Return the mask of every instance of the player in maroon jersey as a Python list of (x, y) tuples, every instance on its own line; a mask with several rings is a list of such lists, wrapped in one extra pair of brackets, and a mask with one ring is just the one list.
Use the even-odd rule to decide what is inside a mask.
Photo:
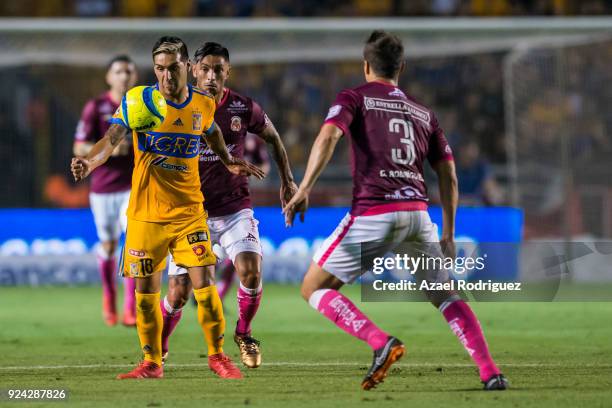
[[(338, 140), (344, 135), (350, 138), (353, 185), (353, 199), (351, 211), (317, 251), (303, 281), (301, 292), (310, 305), (347, 333), (366, 342), (374, 350), (374, 360), (362, 383), (362, 389), (369, 390), (384, 380), (392, 364), (404, 355), (405, 349), (401, 341), (381, 330), (347, 298), (338, 291), (346, 283), (350, 283), (362, 275), (361, 256), (382, 256), (400, 242), (413, 244), (417, 251), (430, 257), (448, 256), (454, 257), (454, 230), (458, 191), (452, 152), (433, 112), (398, 88), (398, 78), (404, 67), (403, 45), (398, 37), (376, 30), (370, 36), (364, 48), (364, 64), (365, 84), (339, 93), (312, 148), (304, 178), (297, 192), (284, 209), (287, 224), (292, 226), (296, 213), (300, 213), (302, 221), (308, 206), (308, 195), (332, 155)], [(505, 389), (508, 384), (491, 357), (479, 323), (471, 308), (453, 291), (428, 291), (427, 297), (441, 312), (478, 367), (486, 390)], [(438, 241), (437, 228), (431, 221), (427, 211), (427, 191), (423, 176), (423, 166), (426, 159), (437, 173), (443, 210), (443, 237)], [(417, 278), (431, 282), (447, 282), (450, 278), (445, 270), (417, 271)], [(370, 253), (362, 254), (362, 243), (376, 243)]]
[[(270, 169), (270, 161), (266, 143), (262, 138), (252, 133), (247, 133), (244, 143), (244, 158), (251, 163), (259, 167), (264, 173), (268, 174)], [(219, 293), (219, 297), (224, 300), (234, 280), (235, 270), (233, 263), (228, 258), (217, 266), (218, 274), (218, 279), (216, 283), (217, 289)]]
[[(126, 227), (126, 211), (129, 199), (134, 158), (131, 141), (126, 138), (115, 150), (107, 162), (96, 169), (91, 175), (90, 196), (90, 203), (100, 243), (97, 250), (98, 265), (103, 287), (103, 317), (106, 324), (110, 326), (117, 324), (115, 269), (117, 264), (115, 254), (121, 233)], [(76, 157), (86, 157), (96, 142), (102, 139), (110, 125), (109, 120), (118, 107), (123, 96), (136, 83), (137, 73), (134, 63), (128, 56), (120, 55), (111, 59), (107, 67), (106, 81), (110, 89), (96, 98), (92, 99), (85, 105), (76, 131), (73, 152)], [(136, 322), (135, 310), (134, 279), (124, 278), (124, 296), (123, 325), (135, 326)]]
[[(204, 146), (200, 152), (200, 172), (201, 186), (205, 199), (204, 205), (208, 213), (208, 222), (212, 243), (222, 250), (221, 259), (225, 256), (231, 260), (239, 277), (240, 285), (237, 292), (239, 316), (235, 330), (234, 340), (239, 348), (243, 364), (251, 369), (261, 365), (261, 352), (258, 341), (251, 336), (251, 323), (258, 309), (262, 294), (261, 264), (262, 254), (257, 221), (253, 214), (247, 177), (231, 175), (212, 151)], [(289, 201), (297, 189), (290, 168), (286, 152), (279, 135), (272, 123), (259, 105), (254, 101), (225, 86), (231, 70), (229, 53), (227, 49), (218, 43), (206, 42), (195, 53), (193, 63), (193, 74), (197, 81), (197, 86), (211, 93), (217, 101), (215, 120), (222, 132), (229, 152), (234, 156), (242, 158), (245, 153), (245, 143), (247, 132), (256, 134), (266, 142), (277, 165), (281, 181), (280, 200), (283, 205)], [(168, 339), (181, 317), (181, 310), (190, 294), (190, 281), (185, 269), (170, 261), (169, 268), (169, 290), (161, 305), (164, 316), (164, 329), (162, 335), (162, 350), (165, 360), (168, 350)]]

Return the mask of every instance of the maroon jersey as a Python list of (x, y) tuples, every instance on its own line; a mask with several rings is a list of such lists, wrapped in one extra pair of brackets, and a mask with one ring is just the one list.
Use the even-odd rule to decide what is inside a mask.
[[(229, 172), (213, 151), (201, 143), (200, 158), (200, 175), (201, 187), (205, 200), (204, 205), (210, 217), (224, 216), (251, 207), (250, 194), (247, 177), (235, 175)], [(267, 116), (258, 104), (251, 99), (226, 88), (225, 94), (217, 107), (214, 118), (222, 132), (229, 152), (232, 156), (243, 158), (245, 151), (245, 143), (247, 132), (258, 134), (262, 132), (270, 123)]]
[(244, 159), (248, 161), (257, 166), (263, 166), (269, 164), (269, 157), (266, 143), (263, 139), (259, 137), (254, 134), (249, 132), (246, 136), (245, 140)]
[(407, 95), (395, 86), (381, 82), (371, 82), (355, 88), (341, 91), (329, 111), (325, 122), (337, 126), (350, 138), (351, 166), (353, 181), (353, 199), (351, 212), (354, 216), (401, 210), (423, 210), (427, 208), (427, 190), (423, 175), (423, 165), (426, 158), (432, 165), (440, 160), (453, 160), (452, 152), (433, 112)]
[[(95, 143), (102, 139), (110, 125), (109, 121), (118, 106), (111, 98), (109, 93), (104, 93), (98, 97), (89, 101), (84, 108), (75, 135), (76, 142), (84, 142)], [(132, 171), (134, 166), (134, 157), (133, 150), (129, 148), (129, 154), (124, 156), (111, 156), (105, 163), (94, 170), (91, 175), (91, 182), (90, 187), (92, 192), (97, 193), (109, 193), (129, 190), (131, 186)]]

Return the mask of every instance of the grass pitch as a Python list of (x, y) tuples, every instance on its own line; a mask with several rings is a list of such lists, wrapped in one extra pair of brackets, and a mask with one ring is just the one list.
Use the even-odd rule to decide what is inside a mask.
[[(368, 346), (344, 334), (301, 300), (297, 287), (267, 284), (264, 288), (264, 299), (254, 325), (254, 335), (262, 341), (264, 366), (255, 370), (242, 369), (246, 378), (241, 381), (218, 380), (207, 368), (203, 336), (197, 323), (195, 309), (187, 305), (183, 318), (171, 340), (170, 358), (163, 380), (117, 381), (114, 375), (132, 368), (141, 357), (135, 329), (104, 326), (100, 316), (100, 289), (95, 287), (63, 288), (0, 288), (0, 390), (10, 388), (69, 389), (69, 406), (211, 407), (224, 406), (295, 407), (359, 406), (376, 407), (473, 407), (484, 406), (507, 407), (609, 407), (612, 400), (612, 303), (472, 303), (480, 319), (494, 357), (511, 382), (512, 389), (505, 392), (483, 392), (475, 368), (440, 314), (427, 303), (366, 303), (363, 308), (382, 328), (406, 342), (408, 353), (383, 385), (370, 392), (360, 391), (359, 384), (372, 359)], [(228, 295), (226, 316), (228, 323), (226, 350), (236, 361), (239, 356), (230, 334), (237, 318), (233, 292)], [(22, 402), (16, 405), (0, 400), (3, 406), (60, 406), (66, 402)], [(347, 288), (351, 299), (359, 301), (359, 288)]]

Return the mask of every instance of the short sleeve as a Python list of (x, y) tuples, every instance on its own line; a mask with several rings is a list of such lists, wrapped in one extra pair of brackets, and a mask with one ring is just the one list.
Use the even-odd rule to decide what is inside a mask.
[(214, 99), (207, 95), (203, 97), (205, 107), (204, 110), (205, 114), (203, 118), (202, 128), (205, 135), (209, 135), (213, 129), (214, 116), (216, 109), (216, 103)]
[(269, 126), (271, 122), (267, 115), (263, 110), (260, 105), (253, 101), (252, 102), (251, 115), (249, 123), (247, 129), (247, 131), (255, 134), (259, 134), (263, 132), (263, 130)]
[(350, 134), (349, 129), (359, 106), (359, 97), (353, 90), (344, 90), (338, 94), (334, 102), (330, 108), (324, 122), (326, 124), (333, 124), (342, 130), (345, 135)]
[(97, 129), (96, 123), (98, 118), (95, 100), (90, 100), (84, 107), (79, 121), (77, 127), (74, 138), (78, 142), (95, 142), (97, 141), (95, 133)]
[(109, 122), (109, 123), (114, 124), (118, 124), (128, 129), (130, 129), (128, 125), (125, 120), (124, 114), (124, 110), (126, 110), (126, 108), (125, 95), (122, 99), (120, 106), (118, 107)]
[(452, 150), (446, 138), (442, 129), (439, 124), (437, 119), (433, 114), (431, 124), (432, 128), (429, 140), (428, 154), (427, 158), (430, 164), (433, 165), (440, 161), (450, 161), (454, 160)]

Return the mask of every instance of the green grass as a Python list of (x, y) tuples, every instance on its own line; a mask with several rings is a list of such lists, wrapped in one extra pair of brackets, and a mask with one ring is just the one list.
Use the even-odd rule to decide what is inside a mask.
[[(401, 338), (407, 344), (408, 354), (383, 385), (372, 392), (362, 392), (358, 386), (372, 357), (368, 347), (340, 331), (302, 301), (297, 286), (265, 285), (264, 300), (254, 325), (256, 337), (262, 340), (264, 365), (256, 370), (243, 370), (246, 378), (241, 381), (219, 380), (207, 369), (203, 337), (195, 317), (195, 310), (189, 305), (171, 341), (171, 358), (162, 381), (118, 381), (113, 377), (137, 362), (140, 356), (135, 330), (122, 327), (106, 328), (100, 318), (100, 289), (94, 287), (72, 288), (0, 288), (0, 388), (66, 388), (70, 391), (69, 404), (80, 406), (210, 407), (215, 406), (300, 407), (354, 406), (383, 407), (475, 407), (482, 406), (543, 407), (610, 406), (612, 399), (612, 303), (477, 303), (472, 306), (480, 318), (494, 356), (511, 382), (512, 389), (506, 392), (483, 393), (475, 368), (439, 313), (426, 303), (367, 303), (362, 307), (382, 328)], [(229, 294), (226, 314), (229, 329), (234, 326), (236, 315), (233, 293)], [(55, 406), (63, 403), (22, 403), (15, 405), (4, 402), (5, 406)], [(237, 359), (236, 346), (229, 340), (225, 351)], [(346, 291), (354, 299), (359, 299), (358, 287)], [(93, 368), (77, 367), (84, 365), (97, 365)]]

